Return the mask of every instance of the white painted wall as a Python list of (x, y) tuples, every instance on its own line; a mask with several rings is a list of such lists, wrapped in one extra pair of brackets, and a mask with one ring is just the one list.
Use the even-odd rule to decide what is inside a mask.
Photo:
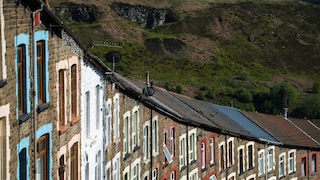
[[(101, 152), (101, 161), (103, 158), (104, 147), (103, 142), (103, 136), (104, 138), (102, 119), (103, 121), (103, 112), (104, 92), (105, 86), (103, 74), (100, 72), (90, 64), (82, 61), (81, 64), (81, 142), (81, 175), (82, 179), (85, 179), (85, 167), (88, 162), (89, 164), (89, 179), (95, 179), (95, 173), (96, 156), (99, 151)], [(86, 92), (90, 92), (90, 103), (89, 101), (90, 109), (90, 126), (87, 126), (86, 117), (87, 117), (86, 113)], [(99, 97), (100, 106), (98, 111), (99, 115), (97, 115), (97, 103), (96, 88), (98, 84), (100, 86)], [(100, 176), (102, 180), (103, 174), (103, 169), (101, 165), (101, 174)], [(89, 128), (90, 132), (88, 138), (86, 133), (88, 129)], [(98, 124), (95, 123), (98, 122)], [(99, 163), (102, 164), (102, 162)]]

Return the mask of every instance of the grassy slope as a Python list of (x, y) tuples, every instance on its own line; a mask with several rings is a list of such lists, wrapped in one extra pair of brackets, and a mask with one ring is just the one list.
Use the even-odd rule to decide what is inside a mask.
[[(246, 104), (242, 104), (231, 95), (242, 86), (253, 93), (261, 91), (268, 92), (268, 88), (278, 81), (286, 80), (293, 84), (302, 95), (310, 95), (305, 92), (310, 90), (313, 83), (320, 75), (319, 45), (320, 41), (320, 12), (319, 5), (313, 5), (305, 3), (291, 2), (281, 2), (263, 1), (259, 3), (246, 2), (236, 3), (232, 0), (228, 3), (210, 0), (189, 1), (185, 0), (152, 0), (143, 0), (127, 1), (131, 4), (140, 4), (157, 7), (173, 9), (179, 16), (180, 20), (153, 30), (146, 30), (133, 23), (127, 22), (116, 15), (108, 6), (113, 1), (77, 1), (77, 3), (96, 4), (103, 14), (97, 23), (89, 24), (81, 24), (69, 22), (78, 36), (86, 43), (92, 40), (100, 41), (121, 42), (125, 47), (121, 49), (106, 47), (96, 47), (90, 50), (103, 59), (105, 53), (114, 50), (121, 51), (122, 59), (116, 70), (121, 74), (137, 79), (144, 80), (145, 71), (149, 71), (152, 80), (156, 84), (173, 90), (178, 86), (183, 87), (183, 93), (192, 96), (198, 96), (207, 95), (206, 99), (216, 103), (227, 105), (231, 100), (236, 102), (240, 108), (246, 108)], [(154, 37), (163, 38), (170, 37), (177, 38), (185, 42), (188, 47), (188, 57), (180, 59), (171, 59), (154, 55), (149, 52), (143, 44), (144, 39)], [(245, 80), (238, 80), (245, 74)], [(249, 41), (249, 37), (254, 40)]]

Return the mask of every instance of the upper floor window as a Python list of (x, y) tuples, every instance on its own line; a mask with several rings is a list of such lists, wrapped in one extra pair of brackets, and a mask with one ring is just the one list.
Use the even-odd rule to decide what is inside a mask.
[(152, 175), (151, 180), (158, 180), (158, 168), (154, 168), (152, 171)]
[(247, 150), (248, 164), (248, 169), (252, 169), (254, 166), (254, 159), (253, 148), (253, 144), (252, 146), (251, 144), (247, 146)]
[(284, 177), (285, 175), (285, 170), (286, 172), (285, 167), (285, 153), (283, 153), (279, 155), (279, 177)]
[(265, 158), (264, 149), (263, 149), (259, 151), (258, 152), (258, 171), (259, 175), (260, 175), (264, 174), (265, 170), (265, 165), (264, 167), (265, 162)]
[(226, 169), (225, 168), (225, 145), (224, 147), (225, 142), (224, 141), (219, 144), (219, 148), (220, 162), (219, 161), (220, 165), (220, 170)]
[(101, 171), (101, 153), (99, 150), (97, 154), (96, 153), (95, 162), (95, 180), (101, 180), (101, 174), (102, 176)]
[(186, 152), (187, 154), (186, 147), (186, 135), (184, 134), (180, 136), (179, 139), (180, 149), (179, 149), (180, 151), (179, 156), (180, 154), (180, 159), (179, 157), (180, 163), (180, 170), (186, 166)]
[(123, 142), (124, 150), (123, 148), (124, 153), (124, 157), (126, 160), (126, 156), (130, 153), (130, 143), (129, 139), (130, 140), (129, 136), (130, 134), (129, 130), (130, 124), (130, 118), (129, 120), (130, 111), (127, 111), (124, 115), (124, 127), (123, 131), (124, 135)]
[(295, 150), (292, 150), (288, 152), (289, 156), (288, 154), (288, 168), (289, 174), (295, 172), (296, 170), (295, 165), (296, 167), (296, 159)]
[(86, 128), (85, 126), (86, 130), (86, 137), (89, 138), (90, 136), (90, 130), (91, 126), (90, 119), (91, 115), (90, 102), (90, 93), (88, 90), (85, 95), (85, 120), (86, 124), (85, 122)]
[(152, 147), (153, 155), (159, 154), (158, 153), (158, 148), (159, 150), (158, 143), (158, 134), (159, 136), (158, 129), (158, 122), (157, 115), (154, 119), (153, 117), (152, 126)]
[(147, 121), (145, 125), (144, 124), (143, 139), (144, 143), (143, 147), (144, 145), (143, 151), (144, 149), (144, 160), (146, 160), (150, 159), (150, 153), (149, 146), (150, 148), (149, 139), (149, 124)]
[(132, 176), (131, 179), (134, 180), (139, 180), (140, 176), (140, 159), (141, 158), (137, 159), (132, 163), (131, 168), (132, 166), (131, 171)]
[(268, 164), (267, 162), (268, 167), (268, 171), (270, 171), (274, 169), (274, 146), (272, 146), (268, 148), (268, 153), (267, 160)]
[(214, 164), (215, 162), (215, 138), (214, 137), (210, 137), (210, 164)]
[(138, 106), (136, 106), (133, 108), (132, 121), (132, 145), (134, 151), (139, 145), (139, 110)]
[(244, 151), (243, 147), (239, 147), (238, 152), (238, 157), (239, 155), (238, 159), (239, 169), (239, 174), (242, 174), (244, 171)]
[(76, 119), (78, 115), (78, 109), (77, 111), (78, 105), (78, 96), (77, 79), (77, 68), (76, 64), (75, 64), (71, 66), (71, 117), (72, 121), (76, 121)]
[(112, 176), (113, 178), (111, 179), (116, 180), (120, 180), (120, 153), (117, 153), (117, 154), (113, 159), (112, 161), (113, 163), (112, 171), (113, 169)]
[(177, 179), (176, 176), (177, 178), (176, 172), (177, 171), (173, 170), (170, 172), (170, 178), (169, 176), (170, 180), (176, 180)]
[[(7, 72), (5, 59), (5, 53), (6, 53), (4, 49), (0, 51), (1, 52), (0, 55), (0, 88), (3, 87), (6, 83), (7, 85), (7, 79), (6, 81), (7, 76)], [(4, 47), (6, 46), (5, 41), (5, 37), (4, 33), (1, 33), (0, 39), (1, 37), (2, 46)], [(1, 25), (0, 28), (0, 32), (4, 32), (4, 25)], [(1, 13), (0, 18), (2, 19), (4, 15), (2, 14), (4, 13)], [(1, 179), (1, 175), (0, 177)]]
[(112, 131), (110, 130), (112, 130), (111, 126), (112, 128), (112, 124), (111, 119), (112, 121), (111, 114), (111, 100), (109, 99), (107, 100), (106, 111), (106, 143), (107, 147), (109, 145), (111, 145), (112, 135)]
[[(0, 153), (0, 179), (6, 179), (7, 169), (7, 160), (8, 160), (6, 152), (8, 147), (7, 143), (6, 122), (6, 118), (2, 118), (1, 116), (0, 121), (0, 148), (1, 146)], [(25, 161), (22, 161), (26, 163), (26, 152), (24, 154), (24, 151), (21, 155), (23, 155), (23, 158), (21, 159), (25, 159)], [(26, 176), (27, 178), (26, 172), (28, 171), (22, 172), (20, 169), (20, 174), (22, 173), (25, 178)], [(20, 152), (19, 154), (19, 158), (20, 166), (22, 162), (20, 161)]]
[(229, 166), (233, 165), (234, 161), (234, 153), (233, 138), (229, 138), (227, 143), (228, 149), (228, 166), (231, 167)]
[(114, 129), (114, 139), (116, 139), (120, 137), (119, 126), (120, 121), (119, 119), (119, 115), (120, 111), (119, 113), (120, 107), (119, 98), (119, 94), (116, 94), (114, 97), (114, 123), (113, 127), (114, 125), (113, 131)]
[[(59, 170), (58, 177), (59, 175), (59, 180), (65, 180), (65, 167), (64, 169), (65, 161), (65, 156), (64, 154), (60, 156), (59, 160), (59, 164), (60, 166), (58, 172)], [(72, 175), (72, 171), (70, 175), (71, 177)]]
[(193, 129), (189, 131), (189, 141), (188, 139), (189, 143), (189, 163), (191, 163), (195, 162), (197, 158), (196, 153), (196, 129)]
[(317, 162), (318, 164), (317, 157), (317, 153), (316, 152), (312, 152), (311, 155), (311, 173), (316, 173), (317, 171)]
[(59, 83), (59, 121), (60, 131), (62, 131), (63, 132), (65, 128), (63, 127), (66, 126), (66, 100), (65, 102), (66, 97), (65, 78), (65, 71), (62, 69), (60, 69), (58, 73)]
[(308, 157), (305, 156), (301, 157), (301, 166), (300, 164), (301, 170), (301, 176), (303, 177), (307, 176), (308, 172), (307, 171), (308, 167), (307, 166), (307, 158)]
[(204, 169), (206, 168), (206, 141), (205, 139), (201, 141), (200, 145), (201, 159), (201, 168)]
[(175, 157), (175, 146), (176, 148), (175, 141), (175, 126), (171, 126), (170, 129), (170, 149), (171, 157)]
[[(17, 147), (18, 147), (17, 151), (18, 155), (18, 159), (17, 176), (21, 180), (25, 180), (29, 179), (29, 170), (30, 162), (28, 150), (29, 144), (29, 138), (23, 138), (19, 143)], [(0, 166), (0, 176), (2, 179), (6, 179), (8, 170), (6, 170), (6, 159), (2, 157), (2, 159), (0, 156)], [(6, 156), (6, 154), (0, 154), (3, 156)], [(3, 145), (1, 142), (0, 143), (0, 145)], [(6, 151), (2, 152), (4, 153)], [(1, 146), (4, 147), (6, 146)]]
[(101, 99), (100, 94), (100, 85), (97, 85), (96, 88), (96, 129), (99, 130), (100, 128), (100, 118), (101, 114), (100, 116), (101, 111), (100, 100)]

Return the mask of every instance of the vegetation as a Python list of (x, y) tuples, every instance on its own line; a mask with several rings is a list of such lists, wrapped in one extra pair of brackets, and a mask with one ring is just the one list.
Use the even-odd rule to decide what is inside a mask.
[[(240, 109), (278, 114), (282, 112), (283, 108), (288, 107), (290, 116), (313, 118), (320, 118), (319, 108), (320, 98), (320, 81), (316, 78), (320, 76), (319, 46), (320, 40), (319, 4), (300, 3), (288, 1), (273, 1), (269, 3), (265, 1), (249, 1), (241, 2), (234, 0), (230, 3), (210, 3), (204, 0), (196, 1), (174, 0), (160, 1), (156, 0), (148, 1), (138, 0), (133, 2), (149, 5), (153, 3), (159, 6), (172, 8), (176, 13), (178, 21), (166, 24), (154, 29), (144, 29), (133, 23), (123, 20), (113, 12), (104, 7), (105, 1), (101, 2), (100, 10), (107, 14), (101, 17), (97, 23), (86, 24), (67, 21), (69, 25), (92, 52), (103, 60), (106, 53), (115, 50), (120, 52), (122, 56), (120, 63), (116, 65), (116, 71), (122, 75), (138, 80), (144, 81), (146, 71), (150, 72), (150, 79), (157, 85), (172, 91), (215, 103), (228, 106), (232, 102), (233, 106)], [(180, 39), (187, 44), (187, 55), (181, 58), (173, 58), (164, 55), (152, 54), (144, 44), (145, 39), (158, 38), (162, 40), (166, 38)], [(102, 41), (121, 44), (122, 48), (117, 48), (113, 46), (95, 45), (94, 41)], [(110, 67), (110, 63), (104, 62)]]

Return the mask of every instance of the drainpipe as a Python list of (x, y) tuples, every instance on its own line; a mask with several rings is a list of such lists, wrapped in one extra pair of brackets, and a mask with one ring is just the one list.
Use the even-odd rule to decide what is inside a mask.
[(226, 175), (226, 179), (228, 179), (228, 149), (227, 144), (228, 146), (227, 139), (227, 135), (225, 135), (225, 153), (226, 151), (225, 156), (225, 161)]
[(268, 154), (268, 144), (266, 141), (265, 148), (265, 165), (266, 163), (265, 168), (265, 180), (269, 179), (268, 178), (268, 161), (267, 160), (268, 156), (267, 152)]
[(188, 129), (188, 125), (186, 125), (186, 153), (187, 151), (186, 155), (187, 163), (186, 161), (187, 167), (187, 180), (189, 180), (189, 143), (188, 139), (189, 139)]
[(153, 116), (152, 111), (153, 113), (152, 108), (151, 106), (150, 111), (150, 179), (152, 178), (152, 174), (153, 162), (153, 137), (152, 126), (153, 128), (152, 123), (152, 118)]
[(37, 11), (32, 12), (32, 42), (33, 60), (33, 65), (32, 63), (33, 69), (33, 75), (32, 73), (33, 79), (33, 89), (32, 93), (33, 97), (33, 130), (34, 148), (34, 154), (33, 152), (34, 164), (33, 170), (34, 176), (34, 180), (38, 179), (37, 178), (36, 176), (37, 172), (36, 159), (37, 161), (37, 145), (36, 138), (37, 120), (37, 110), (36, 95), (37, 97), (36, 90), (36, 86), (35, 88), (36, 80), (36, 75), (35, 77), (36, 70), (37, 54), (36, 49), (37, 49), (36, 45), (35, 32), (35, 23), (34, 25), (35, 18), (34, 18), (36, 14), (37, 13), (41, 12), (43, 8), (43, 6), (41, 3), (41, 8), (36, 10)]

